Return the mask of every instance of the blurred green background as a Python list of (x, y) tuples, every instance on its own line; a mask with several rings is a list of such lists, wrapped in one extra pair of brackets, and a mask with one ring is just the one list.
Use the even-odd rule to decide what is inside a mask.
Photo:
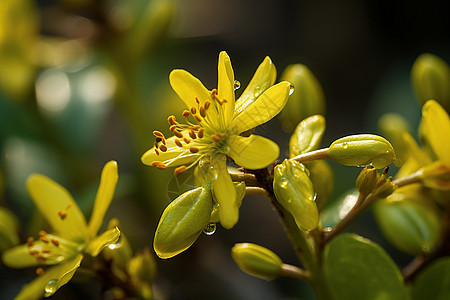
[[(218, 53), (224, 49), (231, 56), (236, 78), (245, 87), (259, 63), (267, 56), (271, 57), (280, 75), (288, 64), (301, 63), (309, 67), (322, 85), (327, 103), (326, 116), (328, 125), (323, 146), (344, 135), (360, 133), (378, 133), (377, 120), (384, 112), (399, 112), (409, 119), (415, 128), (420, 116), (420, 108), (411, 88), (409, 71), (416, 57), (424, 52), (434, 53), (448, 61), (450, 57), (450, 29), (447, 1), (365, 1), (223, 0), (50, 0), (43, 1), (2, 0), (0, 4), (0, 188), (0, 205), (7, 207), (21, 218), (21, 241), (39, 230), (42, 222), (26, 192), (25, 181), (28, 175), (37, 172), (47, 175), (67, 188), (87, 213), (91, 210), (102, 167), (109, 160), (117, 160), (119, 167), (119, 185), (105, 221), (113, 217), (118, 218), (126, 235), (135, 250), (152, 245), (154, 231), (164, 207), (189, 184), (189, 174), (176, 180), (170, 171), (163, 172), (143, 165), (139, 157), (155, 143), (152, 131), (157, 129), (167, 133), (167, 115), (181, 115), (184, 106), (169, 86), (168, 75), (173, 68), (183, 68), (195, 75), (210, 89), (216, 86)], [(168, 299), (313, 299), (309, 287), (292, 279), (279, 279), (269, 282), (253, 278), (241, 272), (231, 259), (230, 250), (236, 242), (255, 242), (273, 250), (286, 262), (297, 264), (295, 254), (268, 202), (263, 198), (247, 195), (241, 208), (241, 218), (236, 227), (229, 231), (219, 228), (213, 236), (202, 235), (189, 250), (169, 260), (158, 260), (157, 290)], [(0, 265), (0, 299), (11, 299), (34, 275), (34, 271), (10, 270)], [(377, 231), (370, 213), (366, 214), (349, 229), (382, 244), (401, 266), (411, 260), (387, 244)], [(75, 279), (59, 291), (54, 299), (96, 299), (101, 287), (95, 284), (78, 284)], [(271, 138), (280, 145), (282, 158), (287, 156), (289, 132), (282, 132), (279, 120), (275, 119), (255, 130), (258, 134)], [(332, 165), (336, 175), (334, 198), (352, 188), (359, 169)]]

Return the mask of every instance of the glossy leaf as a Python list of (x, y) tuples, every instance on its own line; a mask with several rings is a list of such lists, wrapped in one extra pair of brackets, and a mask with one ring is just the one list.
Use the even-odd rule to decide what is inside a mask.
[(414, 281), (411, 291), (411, 296), (413, 300), (431, 299), (438, 300), (445, 300), (449, 298), (450, 292), (450, 257), (446, 257), (437, 260), (421, 272), (419, 273), (417, 277)]

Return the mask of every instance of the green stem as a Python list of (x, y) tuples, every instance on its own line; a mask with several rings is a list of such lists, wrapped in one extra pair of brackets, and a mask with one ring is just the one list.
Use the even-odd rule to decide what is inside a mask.
[(301, 163), (309, 162), (319, 160), (330, 159), (329, 153), (329, 149), (328, 148), (325, 148), (321, 149), (305, 153), (303, 153), (290, 159), (291, 160), (295, 160)]

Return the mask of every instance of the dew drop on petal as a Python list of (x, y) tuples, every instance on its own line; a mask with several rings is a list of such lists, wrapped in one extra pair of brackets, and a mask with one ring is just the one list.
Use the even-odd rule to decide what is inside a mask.
[(293, 84), (290, 84), (289, 96), (290, 95), (292, 95), (295, 89)]
[(237, 80), (235, 80), (234, 83), (234, 89), (235, 91), (239, 89), (241, 87), (241, 83)]
[(203, 233), (209, 236), (213, 235), (215, 233), (216, 229), (216, 223), (210, 222), (212, 223), (210, 223), (203, 229)]
[(50, 279), (44, 289), (46, 294), (52, 295), (53, 294), (56, 292), (58, 281), (57, 279)]
[(343, 149), (347, 149), (349, 147), (348, 143), (344, 142), (343, 145)]
[(259, 86), (255, 87), (253, 96), (256, 98), (260, 96), (260, 90), (261, 90)]

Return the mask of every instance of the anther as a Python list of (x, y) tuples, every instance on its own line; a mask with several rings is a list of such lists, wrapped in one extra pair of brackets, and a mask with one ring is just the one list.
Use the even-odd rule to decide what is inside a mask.
[(179, 138), (183, 138), (183, 134), (180, 132), (176, 130), (173, 131), (173, 132), (175, 136)]
[(190, 110), (193, 115), (197, 114), (195, 113), (197, 112), (195, 107), (191, 107)]
[(28, 237), (27, 240), (27, 245), (28, 247), (32, 247), (34, 245), (34, 241), (35, 241), (33, 237)]
[(36, 269), (36, 275), (40, 276), (44, 274), (44, 269), (40, 267)]
[(163, 164), (162, 163), (161, 161), (153, 161), (151, 164), (151, 166), (155, 167), (159, 164)]
[(183, 147), (183, 146), (180, 140), (176, 139), (175, 140), (175, 144), (179, 147)]
[(160, 163), (156, 165), (157, 168), (161, 170), (163, 170), (167, 168), (167, 167), (164, 163), (160, 162)]
[(34, 249), (32, 251), (31, 249), (28, 253), (30, 254), (28, 255), (35, 256), (39, 254), (39, 251)]
[(176, 125), (177, 123), (175, 116), (172, 115), (168, 117), (168, 123), (171, 125)]
[(48, 254), (52, 251), (49, 249), (44, 249), (43, 248), (42, 253), (47, 254)]
[(154, 150), (157, 155), (159, 155), (161, 153), (158, 151), (159, 150), (155, 148)]
[(194, 131), (193, 130), (189, 130), (189, 135), (192, 139), (196, 139), (197, 137)]
[(161, 140), (164, 145), (166, 145), (166, 139), (165, 138), (161, 138), (163, 139)]
[(67, 212), (63, 211), (58, 211), (58, 216), (62, 219), (60, 220), (64, 220), (67, 216)]
[(197, 134), (199, 138), (203, 138), (204, 134), (204, 129), (202, 128), (200, 129), (199, 130)]
[(199, 97), (195, 97), (195, 100), (197, 104), (200, 104), (200, 102), (198, 98)]
[(51, 243), (57, 247), (59, 247), (59, 241), (53, 238), (51, 239)]
[(163, 133), (162, 133), (158, 131), (153, 131), (153, 134), (155, 137), (164, 138), (164, 137)]
[(69, 210), (67, 209), (71, 208), (72, 204), (70, 203), (67, 205), (65, 210)]
[(40, 240), (45, 243), (49, 243), (49, 242), (48, 238), (44, 236), (40, 236)]
[(39, 236), (43, 236), (47, 235), (47, 232), (43, 230), (40, 230), (39, 232)]
[(191, 153), (195, 153), (199, 152), (199, 149), (196, 147), (192, 147), (194, 146), (190, 147), (189, 149)]
[(221, 139), (221, 137), (217, 134), (215, 134), (211, 136), (214, 142), (216, 142), (216, 143), (220, 141)]
[(166, 152), (167, 151), (167, 147), (163, 144), (162, 143), (159, 147), (159, 148), (162, 152)]
[(202, 106), (200, 106), (199, 110), (199, 114), (200, 112), (201, 117), (205, 118), (206, 116), (206, 112), (204, 107)]
[(184, 110), (182, 114), (183, 117), (186, 118), (190, 116), (190, 112), (188, 110)]
[(187, 170), (187, 167), (183, 165), (179, 167), (177, 167), (174, 171), (174, 175), (177, 176), (178, 176)]
[(194, 117), (199, 124), (202, 120), (199, 116), (195, 115), (194, 116)]
[(169, 129), (172, 133), (177, 127), (177, 125), (173, 125), (169, 127)]
[(204, 104), (205, 110), (206, 110), (210, 107), (211, 103), (209, 100), (206, 100)]
[(192, 141), (188, 139), (189, 138), (184, 137), (183, 140), (186, 144), (188, 144)]

